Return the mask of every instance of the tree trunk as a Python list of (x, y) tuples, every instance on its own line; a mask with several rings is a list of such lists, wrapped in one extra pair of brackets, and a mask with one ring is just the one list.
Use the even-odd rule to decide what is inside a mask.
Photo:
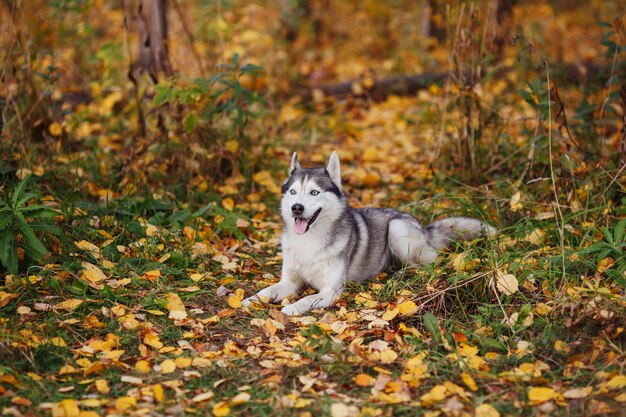
[(505, 46), (512, 43), (511, 31), (514, 23), (513, 20), (513, 7), (516, 1), (512, 0), (491, 0), (492, 14), (492, 37), (491, 39), (494, 53), (499, 56), (502, 52)]
[(443, 6), (436, 0), (422, 0), (419, 5), (419, 7), (422, 11), (421, 28), (421, 34), (425, 37), (434, 37), (441, 43), (445, 40), (446, 36), (445, 20), (444, 13), (441, 6)]
[(167, 44), (168, 33), (167, 16), (167, 0), (138, 0), (137, 26), (139, 37), (139, 45), (137, 58), (135, 68), (139, 73), (147, 72), (156, 84), (158, 80), (158, 75), (163, 72), (167, 77), (173, 73), (169, 59)]

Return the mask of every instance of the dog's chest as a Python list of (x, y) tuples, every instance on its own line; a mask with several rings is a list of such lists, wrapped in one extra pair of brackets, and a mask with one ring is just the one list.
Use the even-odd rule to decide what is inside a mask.
[(288, 271), (291, 274), (310, 285), (316, 288), (331, 275), (335, 275), (335, 273), (342, 269), (344, 264), (339, 256), (337, 247), (324, 245), (323, 242), (313, 236), (302, 236), (303, 238), (298, 237), (291, 239), (284, 236), (282, 244), (284, 266)]
[(333, 248), (327, 246), (319, 239), (314, 238), (312, 235), (304, 235), (306, 236), (284, 237), (282, 243), (283, 256), (286, 261), (296, 267), (303, 267), (310, 266), (323, 260), (327, 260), (329, 256), (332, 256)]

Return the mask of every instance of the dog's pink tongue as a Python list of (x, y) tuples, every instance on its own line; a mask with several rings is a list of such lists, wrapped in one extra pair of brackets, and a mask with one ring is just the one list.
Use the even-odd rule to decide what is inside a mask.
[(296, 234), (301, 235), (305, 233), (308, 225), (308, 219), (296, 218), (295, 220), (295, 224), (294, 229)]

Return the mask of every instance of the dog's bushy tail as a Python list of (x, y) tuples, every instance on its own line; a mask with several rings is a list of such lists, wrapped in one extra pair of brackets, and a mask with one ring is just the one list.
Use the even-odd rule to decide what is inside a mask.
[(427, 237), (429, 246), (437, 250), (441, 250), (449, 246), (453, 241), (464, 240), (471, 240), (480, 237), (496, 237), (497, 229), (477, 219), (460, 217), (450, 218), (437, 221), (426, 227), (424, 231)]

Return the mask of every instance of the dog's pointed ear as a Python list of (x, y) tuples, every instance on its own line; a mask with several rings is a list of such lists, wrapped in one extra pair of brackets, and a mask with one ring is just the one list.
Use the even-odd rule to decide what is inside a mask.
[(290, 175), (296, 170), (301, 168), (301, 166), (298, 160), (296, 151), (295, 153), (294, 151), (292, 158), (290, 167), (289, 172)]
[(336, 151), (333, 151), (331, 155), (326, 169), (328, 172), (332, 181), (341, 189), (340, 165), (339, 157)]

